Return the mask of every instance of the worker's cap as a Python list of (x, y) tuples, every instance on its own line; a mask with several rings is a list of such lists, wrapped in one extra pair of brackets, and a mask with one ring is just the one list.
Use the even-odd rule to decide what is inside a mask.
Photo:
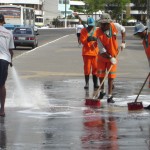
[(90, 16), (87, 20), (87, 25), (90, 26), (95, 26), (95, 20), (91, 17)]
[(134, 30), (134, 35), (138, 34), (137, 33), (145, 31), (147, 28), (148, 30), (147, 26), (145, 26), (141, 23), (139, 23), (135, 25)]
[(6, 21), (5, 20), (5, 19), (3, 14), (0, 14), (0, 21), (1, 23)]
[(97, 22), (104, 23), (108, 23), (112, 22), (112, 20), (109, 14), (107, 13), (103, 13), (101, 16), (100, 20)]

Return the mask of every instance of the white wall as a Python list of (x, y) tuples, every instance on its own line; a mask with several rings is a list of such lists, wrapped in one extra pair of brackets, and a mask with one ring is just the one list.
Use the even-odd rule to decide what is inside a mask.
[(44, 19), (49, 18), (52, 22), (53, 18), (57, 18), (55, 17), (59, 16), (58, 7), (58, 0), (45, 0), (43, 4), (44, 14)]
[[(41, 4), (42, 2), (42, 0), (0, 0), (0, 3), (4, 3), (17, 4), (17, 3), (24, 4)], [(50, 0), (50, 1), (51, 1), (52, 0)], [(55, 1), (56, 0), (54, 0), (54, 1)]]

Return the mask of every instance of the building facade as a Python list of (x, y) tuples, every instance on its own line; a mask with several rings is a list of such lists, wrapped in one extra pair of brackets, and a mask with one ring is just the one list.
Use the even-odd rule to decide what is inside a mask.
[(26, 7), (30, 7), (34, 8), (35, 11), (35, 15), (39, 15), (44, 17), (45, 23), (45, 24), (49, 24), (54, 18), (64, 18), (66, 14), (66, 16), (67, 16), (73, 13), (72, 12), (70, 9), (70, 0), (0, 0), (0, 5), (21, 5)]
[[(0, 0), (0, 5), (8, 5), (12, 4), (13, 5), (20, 5), (28, 7), (30, 7), (34, 8), (35, 12), (35, 15), (39, 15), (44, 17), (44, 20), (45, 24), (49, 24), (54, 20), (52, 19), (57, 18), (61, 19), (67, 17), (67, 16), (72, 14), (73, 12), (71, 9), (71, 8), (76, 7), (82, 7), (82, 9), (85, 5), (85, 3), (81, 0)], [(136, 19), (138, 17), (137, 21), (141, 16), (141, 19), (146, 16), (146, 12), (142, 12), (134, 9), (134, 5), (133, 4), (130, 8), (129, 15)], [(97, 15), (94, 16), (96, 20), (100, 18), (99, 17), (102, 12), (97, 12)], [(81, 12), (82, 19), (85, 20), (87, 19), (87, 15), (85, 15), (82, 13)], [(147, 0), (148, 2), (150, 1), (148, 0)], [(96, 14), (95, 12), (94, 14)]]
[(55, 17), (56, 19), (58, 15), (59, 17), (58, 4), (58, 0), (44, 0), (42, 9), (43, 11), (43, 15), (45, 22), (45, 24), (51, 24), (51, 22), (52, 22)]
[(0, 5), (21, 5), (27, 7), (31, 7), (35, 9), (35, 14), (38, 15), (43, 15), (43, 13), (42, 9), (44, 0), (0, 0)]

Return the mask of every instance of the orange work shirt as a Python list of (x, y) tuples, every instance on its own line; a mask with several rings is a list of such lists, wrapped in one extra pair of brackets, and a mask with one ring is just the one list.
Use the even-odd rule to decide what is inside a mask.
[(146, 37), (143, 41), (143, 44), (145, 51), (146, 54), (148, 59), (150, 59), (150, 33), (148, 33)]
[[(98, 39), (99, 37), (99, 39), (103, 45), (107, 52), (107, 53), (113, 57), (116, 57), (118, 53), (118, 46), (117, 37), (118, 31), (115, 26), (114, 23), (110, 23), (110, 35), (108, 36), (100, 29), (102, 28), (98, 28), (96, 31), (96, 35)], [(100, 57), (101, 60), (108, 62), (110, 61), (109, 59), (105, 58), (100, 55), (97, 56)]]
[(80, 40), (83, 45), (82, 50), (82, 56), (87, 56), (85, 55), (90, 56), (97, 56), (98, 54), (98, 50), (97, 41), (92, 41), (88, 42), (87, 40), (88, 36), (93, 36), (96, 37), (95, 30), (95, 28), (92, 29), (94, 30), (92, 35), (89, 34), (91, 33), (88, 33), (87, 28), (83, 28), (81, 31), (80, 36)]

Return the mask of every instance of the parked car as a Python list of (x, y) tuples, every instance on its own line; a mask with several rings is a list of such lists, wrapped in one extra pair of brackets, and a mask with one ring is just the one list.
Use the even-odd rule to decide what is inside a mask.
[(30, 27), (16, 27), (13, 32), (14, 42), (15, 48), (15, 50), (17, 46), (26, 46), (34, 48), (38, 46), (38, 41), (37, 37), (38, 33), (34, 31), (34, 29)]

